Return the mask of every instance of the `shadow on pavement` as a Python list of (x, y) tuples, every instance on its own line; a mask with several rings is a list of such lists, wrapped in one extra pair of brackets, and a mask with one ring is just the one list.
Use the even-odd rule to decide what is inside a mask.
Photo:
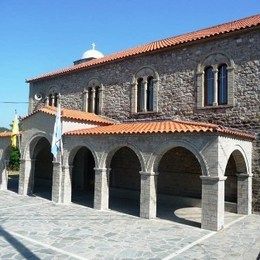
[(9, 233), (6, 231), (0, 226), (0, 236), (1, 236), (14, 248), (26, 259), (32, 259), (36, 260), (41, 259), (38, 257), (29, 249), (13, 236)]

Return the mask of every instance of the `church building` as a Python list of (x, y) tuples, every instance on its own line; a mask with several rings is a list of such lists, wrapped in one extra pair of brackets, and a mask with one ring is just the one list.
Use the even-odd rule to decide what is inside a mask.
[[(260, 154), (259, 130), (260, 44), (260, 14), (249, 17), (193, 32), (156, 41), (108, 55), (103, 55), (94, 45), (69, 67), (28, 79), (29, 87), (29, 113), (21, 120), (21, 159), (18, 194), (23, 195), (43, 193), (55, 203), (65, 204), (79, 200), (89, 200), (88, 206), (100, 211), (110, 209), (115, 198), (121, 199), (117, 209), (127, 204), (135, 209), (137, 215), (143, 218), (152, 219), (160, 215), (161, 204), (170, 210), (172, 204), (201, 207), (201, 228), (218, 231), (224, 227), (224, 212), (229, 211), (247, 215), (260, 210)], [(51, 145), (56, 113), (58, 104), (61, 104), (61, 116), (63, 136), (63, 153), (58, 160), (54, 160), (51, 151)], [(6, 133), (0, 135), (0, 189), (7, 189), (6, 165), (11, 137)]]

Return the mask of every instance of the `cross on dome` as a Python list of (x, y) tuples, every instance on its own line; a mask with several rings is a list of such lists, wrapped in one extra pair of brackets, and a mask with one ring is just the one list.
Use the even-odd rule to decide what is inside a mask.
[(92, 49), (95, 50), (96, 44), (94, 42), (90, 45), (92, 45)]

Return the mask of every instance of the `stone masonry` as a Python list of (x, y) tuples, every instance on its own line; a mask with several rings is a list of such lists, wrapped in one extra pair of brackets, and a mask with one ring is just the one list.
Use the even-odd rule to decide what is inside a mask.
[[(253, 146), (253, 206), (255, 211), (260, 211), (260, 158), (259, 151), (260, 147), (259, 134), (259, 103), (260, 69), (260, 36), (259, 27), (229, 34), (225, 36), (205, 41), (198, 41), (192, 44), (184, 44), (172, 49), (130, 58), (61, 76), (37, 81), (30, 83), (30, 98), (31, 108), (36, 109), (44, 104), (40, 102), (36, 102), (33, 98), (36, 93), (40, 92), (47, 96), (51, 88), (56, 88), (61, 95), (62, 106), (81, 110), (83, 106), (83, 92), (91, 79), (96, 78), (102, 83), (103, 89), (103, 115), (122, 121), (128, 121), (160, 119), (168, 118), (188, 120), (212, 122), (227, 126), (257, 133), (257, 137)], [(234, 105), (205, 108), (197, 108), (197, 98), (198, 89), (196, 75), (198, 66), (208, 55), (217, 53), (223, 54), (234, 62)], [(140, 113), (131, 113), (131, 93), (132, 83), (136, 73), (143, 67), (150, 67), (159, 74), (158, 89), (158, 112)]]

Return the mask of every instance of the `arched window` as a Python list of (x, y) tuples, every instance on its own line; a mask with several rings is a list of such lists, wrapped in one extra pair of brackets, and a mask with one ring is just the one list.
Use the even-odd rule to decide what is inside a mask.
[(143, 99), (143, 95), (142, 92), (143, 94), (142, 88), (143, 82), (143, 78), (139, 78), (137, 81), (137, 112), (141, 112), (142, 110)]
[(213, 69), (210, 65), (210, 67), (206, 67), (204, 73), (204, 105), (207, 106), (211, 106), (213, 105), (214, 95), (214, 76)]
[(228, 88), (227, 71), (227, 65), (225, 64), (223, 64), (218, 67), (218, 104), (221, 105), (226, 105), (228, 102)]
[(235, 66), (234, 61), (225, 54), (221, 53), (214, 53), (207, 56), (202, 62), (198, 64), (197, 71), (197, 108), (201, 108), (206, 107), (210, 108), (213, 107), (221, 106), (225, 109), (225, 106), (235, 106), (234, 87), (234, 78)]
[(83, 92), (83, 111), (90, 112), (88, 113), (102, 114), (103, 104), (103, 86), (98, 79), (94, 78), (92, 78), (88, 83), (86, 87)]
[(147, 111), (153, 111), (153, 77), (151, 76), (150, 75), (147, 79), (147, 96), (146, 94), (147, 100)]
[(101, 87), (97, 86), (95, 88), (95, 114), (99, 114), (99, 96), (100, 88)]

